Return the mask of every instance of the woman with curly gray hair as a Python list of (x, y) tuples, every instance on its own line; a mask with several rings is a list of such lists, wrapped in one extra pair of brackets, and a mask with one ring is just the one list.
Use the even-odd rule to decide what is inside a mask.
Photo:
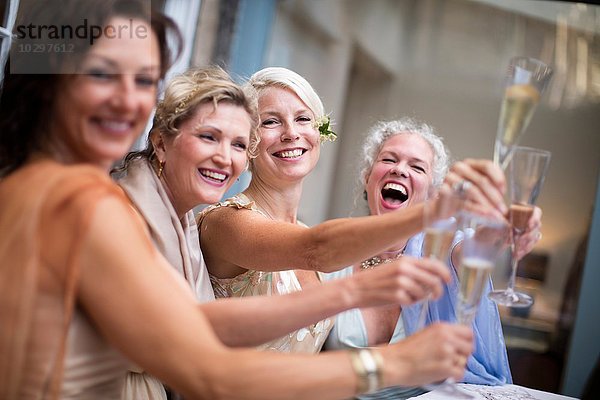
[(433, 158), (431, 176), (432, 174), (432, 182), (435, 187), (439, 187), (442, 183), (448, 171), (450, 160), (450, 154), (445, 146), (441, 137), (436, 134), (431, 126), (411, 118), (403, 118), (398, 120), (377, 122), (369, 131), (362, 147), (362, 154), (363, 154), (359, 176), (362, 186), (366, 185), (365, 181), (372, 168), (380, 149), (385, 141), (391, 137), (399, 134), (400, 132), (418, 135), (428, 143), (433, 152)]
[[(363, 145), (363, 160), (359, 174), (360, 186), (364, 191), (371, 215), (383, 215), (421, 203), (426, 200), (432, 188), (439, 188), (448, 176), (449, 154), (441, 139), (429, 125), (410, 118), (404, 118), (393, 121), (378, 122), (369, 131)], [(350, 310), (339, 315), (326, 344), (327, 349), (366, 347), (397, 342), (419, 330), (419, 319), (422, 308), (421, 304), (405, 307), (397, 306)], [(476, 351), (468, 358), (464, 382), (482, 384), (502, 384), (512, 382), (498, 311), (494, 302), (483, 296), (482, 304), (473, 324)], [(407, 255), (418, 258), (422, 257), (423, 233), (408, 239), (399, 239), (394, 245), (373, 257), (330, 275), (331, 279), (346, 278), (362, 270), (376, 268), (388, 260)], [(456, 268), (461, 246), (458, 233), (448, 261), (453, 280), (444, 286), (444, 295), (437, 301), (431, 303), (426, 318), (427, 322), (456, 320), (456, 302), (459, 283)], [(376, 393), (377, 398), (403, 398), (412, 396), (420, 392), (421, 388), (391, 388), (382, 393)], [(529, 222), (529, 236), (536, 239), (541, 215), (538, 210)], [(489, 161), (468, 160), (464, 163), (486, 168)], [(523, 254), (530, 251), (536, 240), (532, 240), (521, 250)], [(482, 187), (466, 189), (474, 196)], [(464, 168), (461, 161), (453, 166), (452, 175), (457, 168)], [(486, 289), (491, 291), (491, 279)]]

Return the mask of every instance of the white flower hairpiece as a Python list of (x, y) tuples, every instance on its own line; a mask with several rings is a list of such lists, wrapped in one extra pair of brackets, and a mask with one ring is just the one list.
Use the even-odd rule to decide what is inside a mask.
[(331, 128), (331, 119), (329, 115), (324, 115), (316, 121), (316, 127), (319, 131), (321, 139), (324, 141), (329, 141), (333, 142), (337, 139), (337, 135)]

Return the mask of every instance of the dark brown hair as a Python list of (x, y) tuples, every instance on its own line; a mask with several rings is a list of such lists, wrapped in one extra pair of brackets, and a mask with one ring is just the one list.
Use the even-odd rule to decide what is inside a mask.
[[(5, 176), (21, 166), (32, 152), (40, 149), (46, 138), (46, 129), (49, 125), (57, 91), (68, 75), (62, 74), (67, 66), (77, 65), (89, 49), (90, 43), (85, 40), (69, 41), (73, 51), (53, 54), (35, 60), (42, 65), (36, 65), (39, 74), (28, 74), (10, 73), (10, 71), (22, 71), (23, 63), (30, 62), (26, 57), (19, 57), (19, 52), (13, 51), (5, 67), (5, 73), (0, 96), (0, 177)], [(151, 9), (149, 0), (66, 0), (59, 3), (35, 0), (22, 2), (20, 7), (24, 12), (15, 25), (27, 25), (32, 23), (62, 26), (85, 20), (88, 25), (103, 27), (114, 17), (126, 17), (140, 19), (149, 23), (160, 45), (161, 79), (180, 52), (182, 45), (182, 37), (175, 23), (163, 14)], [(175, 43), (175, 51), (172, 52), (167, 42), (168, 38)], [(13, 46), (21, 44), (17, 38)]]

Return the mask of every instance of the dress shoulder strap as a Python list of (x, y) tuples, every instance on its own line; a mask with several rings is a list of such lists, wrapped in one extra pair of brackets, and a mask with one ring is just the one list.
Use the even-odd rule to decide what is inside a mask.
[(255, 203), (242, 193), (236, 195), (223, 201), (209, 206), (204, 209), (196, 215), (196, 221), (199, 228), (205, 217), (212, 212), (216, 210), (221, 208), (226, 207), (234, 208), (240, 210), (249, 210), (254, 211), (259, 213), (267, 218), (269, 218), (266, 214), (257, 207)]

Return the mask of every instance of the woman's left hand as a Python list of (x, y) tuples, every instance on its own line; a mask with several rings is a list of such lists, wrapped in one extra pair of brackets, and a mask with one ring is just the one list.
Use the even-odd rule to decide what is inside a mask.
[(521, 259), (532, 250), (535, 245), (542, 237), (541, 230), (542, 225), (541, 221), (542, 215), (542, 210), (538, 207), (534, 207), (534, 211), (528, 221), (527, 226), (525, 231), (518, 239), (515, 247), (516, 251), (516, 257), (519, 261)]

